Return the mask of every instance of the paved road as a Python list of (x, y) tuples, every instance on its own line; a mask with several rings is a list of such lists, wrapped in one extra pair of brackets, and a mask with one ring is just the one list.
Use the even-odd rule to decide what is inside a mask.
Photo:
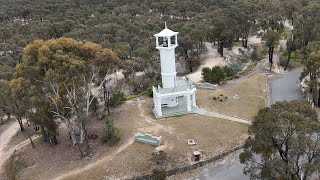
[[(249, 180), (249, 177), (243, 175), (242, 171), (244, 167), (239, 161), (238, 156), (240, 152), (231, 155), (222, 160), (215, 163), (206, 168), (199, 173), (199, 175), (191, 179), (195, 180)], [(274, 75), (274, 76), (270, 78), (270, 103), (274, 103), (277, 101), (300, 99), (302, 99), (301, 94), (299, 90), (298, 81), (302, 70), (300, 69), (283, 74)]]
[(274, 76), (270, 78), (270, 99), (268, 103), (273, 104), (277, 101), (281, 101), (285, 100), (289, 101), (294, 100), (302, 100), (302, 96), (301, 92), (299, 88), (299, 78), (302, 71), (302, 69), (298, 69), (293, 71), (292, 71), (285, 74), (275, 75)]

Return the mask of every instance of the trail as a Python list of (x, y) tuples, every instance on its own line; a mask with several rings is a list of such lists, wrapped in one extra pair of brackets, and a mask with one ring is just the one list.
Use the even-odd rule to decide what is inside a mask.
[(99, 166), (99, 165), (108, 161), (109, 161), (113, 160), (116, 156), (116, 155), (120, 153), (124, 150), (129, 146), (134, 143), (135, 139), (133, 136), (131, 139), (130, 139), (119, 147), (117, 150), (117, 151), (111, 153), (107, 156), (106, 156), (99, 160), (94, 163), (88, 165), (80, 168), (78, 168), (75, 170), (67, 172), (62, 175), (53, 179), (57, 180), (61, 180), (69, 177), (75, 175), (82, 173), (84, 171), (94, 168), (95, 166)]
[(251, 121), (249, 120), (243, 119), (236, 117), (231, 116), (222, 114), (220, 113), (214, 112), (210, 112), (202, 108), (199, 108), (195, 110), (194, 113), (205, 116), (213, 117), (225, 120), (227, 120), (240, 123), (245, 124), (251, 125)]
[(3, 172), (3, 165), (6, 159), (10, 157), (10, 153), (8, 151), (4, 151), (6, 148), (8, 144), (15, 135), (20, 129), (20, 127), (18, 123), (17, 122), (13, 122), (4, 132), (0, 134), (0, 168), (0, 176)]

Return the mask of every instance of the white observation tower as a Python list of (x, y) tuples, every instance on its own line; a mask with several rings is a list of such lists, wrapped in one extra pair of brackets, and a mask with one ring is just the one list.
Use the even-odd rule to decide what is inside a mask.
[(161, 73), (162, 79), (162, 87), (153, 87), (153, 91), (154, 107), (153, 111), (156, 117), (159, 118), (191, 113), (196, 107), (195, 93), (196, 89), (193, 83), (188, 80), (189, 79), (176, 77), (175, 54), (175, 49), (178, 45), (177, 37), (178, 33), (171, 30), (165, 25), (165, 29), (159, 33), (154, 35), (156, 39), (156, 47), (160, 52)]

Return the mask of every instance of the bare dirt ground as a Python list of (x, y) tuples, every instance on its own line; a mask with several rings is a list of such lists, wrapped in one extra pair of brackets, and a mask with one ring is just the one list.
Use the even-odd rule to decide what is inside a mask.
[(0, 179), (1, 177), (1, 176), (3, 168), (2, 166), (5, 161), (5, 160), (7, 157), (5, 155), (5, 148), (6, 148), (8, 143), (10, 142), (12, 138), (19, 130), (19, 125), (15, 121), (11, 121), (7, 123), (2, 125), (1, 127), (0, 140), (0, 175)]
[[(207, 50), (206, 53), (202, 56), (203, 60), (201, 63), (200, 67), (194, 72), (186, 76), (194, 82), (197, 83), (198, 83), (204, 80), (203, 79), (201, 73), (203, 68), (205, 67), (209, 67), (211, 68), (218, 65), (221, 66), (227, 65), (227, 63), (224, 57), (221, 57), (218, 53), (216, 48), (213, 48), (213, 44), (206, 41), (205, 46)], [(251, 36), (250, 38), (249, 36), (248, 44), (252, 46), (261, 45), (261, 38), (256, 36)], [(231, 50), (225, 49), (225, 53), (229, 52), (233, 52), (233, 54), (238, 55), (240, 55), (239, 48), (241, 48), (241, 46), (234, 46)]]
[(202, 81), (202, 77), (201, 73), (203, 68), (206, 67), (211, 67), (209, 68), (219, 65), (226, 65), (226, 62), (225, 62), (223, 57), (220, 56), (220, 54), (218, 54), (217, 50), (213, 48), (213, 44), (206, 41), (205, 46), (207, 50), (206, 53), (203, 57), (204, 61), (203, 59), (201, 66), (194, 72), (186, 76), (194, 82), (197, 83), (201, 81)]
[[(263, 73), (260, 73), (231, 86), (216, 90), (207, 90), (199, 89), (197, 92), (197, 105), (210, 111), (211, 111), (246, 119), (252, 119), (256, 114), (260, 108), (264, 108), (266, 104), (267, 94), (267, 75)], [(233, 98), (238, 94), (238, 99)], [(219, 99), (215, 100), (213, 98), (215, 97)], [(220, 99), (224, 100), (221, 103)]]
[[(49, 145), (42, 143), (40, 138), (36, 142), (36, 149), (32, 149), (29, 144), (18, 151), (27, 167), (17, 173), (17, 179), (104, 179), (104, 177), (111, 179), (123, 179), (150, 173), (152, 169), (158, 167), (150, 162), (151, 153), (160, 150), (164, 150), (170, 158), (165, 168), (170, 169), (193, 163), (190, 159), (192, 151), (197, 148), (203, 151), (206, 158), (214, 156), (226, 150), (236, 146), (244, 142), (247, 137), (247, 126), (242, 124), (209, 117), (194, 115), (190, 115), (179, 117), (175, 117), (157, 121), (153, 117), (151, 112), (152, 98), (143, 97), (138, 101), (130, 101), (113, 110), (112, 114), (116, 125), (120, 130), (122, 134), (122, 139), (120, 144), (112, 147), (102, 144), (100, 140), (91, 141), (91, 145), (95, 151), (93, 157), (81, 160), (78, 159), (78, 151), (71, 144), (68, 140), (68, 135), (62, 125), (59, 130), (59, 145), (53, 147)], [(150, 133), (164, 136), (164, 143), (161, 147), (156, 147), (134, 142), (133, 137), (136, 132)], [(89, 127), (89, 132), (101, 132), (104, 126), (102, 121), (91, 120)], [(187, 139), (194, 138), (198, 145), (192, 148), (187, 145)]]

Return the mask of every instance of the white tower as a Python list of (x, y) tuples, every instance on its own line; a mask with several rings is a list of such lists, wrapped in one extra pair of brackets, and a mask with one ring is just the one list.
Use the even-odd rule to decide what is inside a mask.
[(159, 33), (154, 35), (156, 38), (156, 47), (160, 52), (161, 73), (162, 77), (162, 82), (163, 88), (174, 88), (176, 85), (176, 76), (175, 55), (175, 48), (178, 46), (177, 39), (178, 32), (174, 32), (167, 28), (166, 24), (164, 30), (163, 30)]
[(177, 37), (178, 33), (171, 30), (165, 25), (165, 29), (159, 33), (154, 35), (156, 38), (156, 47), (160, 52), (161, 73), (162, 79), (162, 87), (153, 87), (153, 93), (154, 107), (153, 111), (156, 117), (160, 118), (178, 115), (191, 113), (196, 107), (196, 89), (194, 84), (190, 82), (187, 78), (176, 77), (175, 54), (175, 49), (178, 45)]

